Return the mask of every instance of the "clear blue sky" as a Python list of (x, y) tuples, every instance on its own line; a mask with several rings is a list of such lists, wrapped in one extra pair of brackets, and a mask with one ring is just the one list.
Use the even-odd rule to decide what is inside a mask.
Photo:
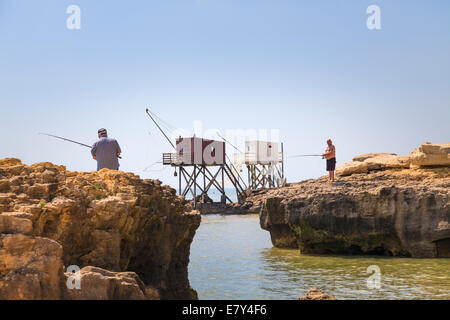
[[(96, 168), (88, 149), (42, 136), (37, 132), (49, 132), (90, 144), (95, 141), (98, 127), (107, 127), (111, 136), (117, 138), (123, 150), (122, 170), (135, 172), (145, 178), (158, 178), (169, 184), (177, 184), (171, 170), (155, 171), (143, 170), (162, 157), (161, 152), (171, 152), (170, 147), (145, 114), (146, 106), (175, 127), (192, 129), (194, 120), (202, 120), (205, 128), (232, 129), (242, 128), (279, 129), (286, 155), (323, 152), (328, 136), (333, 139), (337, 148), (338, 164), (348, 161), (355, 155), (370, 152), (392, 152), (405, 155), (424, 141), (450, 142), (450, 1), (406, 0), (389, 1), (339, 0), (305, 1), (225, 0), (131, 1), (81, 0), (0, 0), (0, 158), (17, 157), (27, 164), (43, 161), (66, 165), (70, 170), (89, 171)], [(288, 182), (325, 175), (323, 159), (287, 159), (286, 170)], [(73, 3), (81, 8), (81, 30), (66, 29), (66, 8)], [(366, 8), (374, 3), (381, 8), (381, 30), (368, 30)], [(163, 165), (154, 165), (151, 170), (162, 170)]]

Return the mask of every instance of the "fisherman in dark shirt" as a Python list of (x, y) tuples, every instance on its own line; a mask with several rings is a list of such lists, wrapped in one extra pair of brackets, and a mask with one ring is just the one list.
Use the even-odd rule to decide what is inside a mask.
[(121, 151), (120, 147), (117, 141), (112, 138), (108, 138), (106, 129), (103, 128), (98, 130), (98, 135), (99, 139), (92, 147), (91, 153), (94, 160), (97, 160), (97, 170), (102, 170), (100, 169), (106, 168), (114, 170), (118, 170), (119, 166), (118, 158), (120, 157)]
[(321, 155), (326, 158), (326, 169), (329, 173), (329, 179), (330, 183), (334, 182), (334, 174), (336, 163), (336, 149), (334, 145), (332, 144), (332, 140), (328, 138), (327, 142), (327, 146), (325, 153)]

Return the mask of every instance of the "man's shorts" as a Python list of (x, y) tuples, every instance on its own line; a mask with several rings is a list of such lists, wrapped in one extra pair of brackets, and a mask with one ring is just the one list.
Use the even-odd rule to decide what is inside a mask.
[(333, 171), (335, 170), (336, 162), (336, 158), (331, 158), (326, 161), (326, 170), (329, 171)]

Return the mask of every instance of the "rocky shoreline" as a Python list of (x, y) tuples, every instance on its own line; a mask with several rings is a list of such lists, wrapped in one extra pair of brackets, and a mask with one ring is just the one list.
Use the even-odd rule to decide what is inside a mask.
[[(143, 180), (134, 174), (104, 169), (98, 172), (69, 172), (65, 167), (47, 163), (39, 163), (29, 166), (16, 159), (0, 159), (0, 299), (197, 299), (197, 293), (190, 287), (188, 276), (190, 246), (201, 219), (200, 213), (171, 187), (162, 185), (158, 180)], [(302, 253), (333, 254), (371, 254), (414, 257), (450, 257), (450, 144), (433, 144), (425, 143), (408, 156), (402, 157), (392, 154), (367, 154), (355, 157), (352, 161), (337, 168), (338, 181), (330, 185), (325, 177), (294, 183), (278, 189), (252, 191), (242, 206), (235, 204), (226, 207), (226, 214), (259, 213), (261, 227), (270, 232), (274, 247), (297, 248)], [(319, 295), (314, 292), (304, 299), (314, 299)], [(207, 211), (224, 209), (204, 207)]]
[[(46, 163), (40, 163), (29, 166), (23, 164), (17, 159), (2, 159), (0, 163), (0, 299), (196, 299), (196, 292), (189, 286), (188, 273), (190, 246), (201, 219), (199, 211), (191, 211), (182, 197), (176, 196), (175, 190), (156, 180), (143, 180), (134, 174), (104, 169), (98, 172), (69, 172), (64, 167)], [(67, 273), (69, 265), (81, 268), (81, 290), (71, 289), (66, 284), (73, 274)]]
[(332, 254), (369, 254), (416, 257), (450, 257), (450, 144), (434, 144), (426, 143), (403, 158), (392, 154), (368, 154), (355, 157), (352, 162), (344, 164), (337, 168), (338, 181), (332, 184), (328, 183), (326, 177), (304, 181), (278, 189), (260, 191), (247, 199), (247, 206), (253, 210), (260, 210), (260, 223), (262, 228), (270, 232), (273, 245), (277, 247), (297, 248), (303, 253)]

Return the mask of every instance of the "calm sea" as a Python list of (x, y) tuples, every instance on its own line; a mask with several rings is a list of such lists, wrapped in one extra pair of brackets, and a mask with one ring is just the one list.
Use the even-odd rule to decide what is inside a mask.
[(301, 255), (298, 250), (277, 249), (272, 247), (269, 233), (260, 228), (258, 215), (225, 216), (219, 215), (203, 215), (201, 224), (192, 243), (189, 268), (189, 278), (191, 286), (197, 291), (200, 299), (297, 299), (305, 294), (311, 287), (315, 286), (339, 299), (450, 299), (450, 259), (421, 259), (368, 256), (327, 256)]

